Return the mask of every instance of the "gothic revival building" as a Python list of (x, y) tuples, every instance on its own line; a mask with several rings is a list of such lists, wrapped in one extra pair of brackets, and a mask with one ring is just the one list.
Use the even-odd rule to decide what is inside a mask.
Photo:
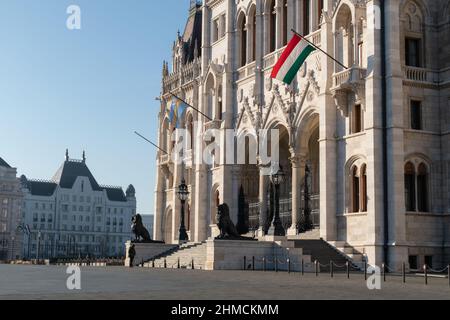
[[(189, 186), (190, 195), (185, 212), (190, 241), (200, 242), (214, 235), (216, 204), (225, 202), (230, 206), (232, 219), (246, 230), (254, 230), (263, 237), (274, 211), (270, 178), (260, 174), (260, 162), (237, 165), (219, 161), (213, 166), (192, 162), (195, 145), (208, 145), (202, 134), (209, 129), (233, 129), (242, 134), (267, 129), (279, 129), (280, 163), (287, 175), (281, 187), (280, 207), (283, 224), (289, 237), (298, 237), (303, 230), (306, 216), (323, 239), (341, 250), (354, 249), (365, 255), (371, 265), (386, 262), (394, 268), (407, 261), (412, 269), (426, 263), (436, 268), (450, 262), (450, 64), (450, 2), (446, 0), (236, 0), (206, 0), (201, 4), (192, 2), (184, 34), (178, 35), (174, 44), (171, 68), (164, 62), (163, 71), (159, 139), (160, 146), (170, 152), (174, 146), (170, 134), (176, 129), (167, 122), (165, 109), (172, 103), (171, 91), (205, 113), (212, 121), (190, 108), (182, 119), (182, 127), (193, 133), (193, 122), (201, 122), (200, 130), (186, 144), (185, 165), (174, 164), (169, 155), (158, 154), (154, 237), (172, 243), (177, 242), (181, 205), (175, 192), (183, 177)], [(271, 79), (270, 73), (291, 36), (291, 29), (298, 31), (317, 47), (332, 55), (349, 68), (343, 68), (317, 49), (306, 61), (290, 87)], [(223, 160), (228, 150), (222, 150), (214, 156)]]
[(130, 225), (132, 216), (136, 213), (136, 206), (135, 189), (131, 184), (124, 194), (122, 187), (103, 186), (98, 183), (87, 166), (84, 152), (82, 160), (70, 159), (67, 150), (65, 160), (54, 176), (50, 181), (28, 179), (22, 175), (20, 179), (24, 196), (24, 221), (30, 234), (24, 238), (23, 254), (26, 258), (35, 259), (40, 259), (86, 257), (121, 257), (125, 255), (124, 243), (131, 239)]

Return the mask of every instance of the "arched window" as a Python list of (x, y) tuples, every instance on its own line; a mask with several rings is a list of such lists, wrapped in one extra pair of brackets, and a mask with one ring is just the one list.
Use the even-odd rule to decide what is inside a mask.
[(287, 4), (287, 0), (283, 0), (282, 3), (282, 31), (281, 29), (282, 37), (282, 44), (284, 47), (287, 43), (288, 39), (288, 17)]
[[(352, 18), (352, 13), (350, 7), (346, 4), (342, 4), (340, 7), (335, 19), (334, 25), (335, 49), (335, 55), (338, 61), (342, 62), (345, 65), (350, 66), (354, 64), (354, 37), (355, 39), (354, 30), (354, 22)], [(342, 66), (336, 63), (335, 66), (336, 72), (342, 71)]]
[(361, 168), (361, 212), (367, 212), (368, 206), (367, 187), (367, 169), (366, 165), (363, 165)]
[(308, 35), (310, 32), (310, 0), (303, 0), (303, 35)]
[(271, 0), (271, 2), (269, 6), (269, 13), (268, 11), (269, 17), (269, 51), (268, 53), (274, 52), (276, 49), (276, 30), (277, 20), (275, 4), (275, 0)]
[(421, 8), (413, 1), (409, 1), (404, 7), (401, 19), (403, 22), (404, 46), (405, 65), (413, 67), (424, 67), (424, 58), (423, 49), (424, 45), (423, 26), (424, 17)]
[(251, 9), (250, 10), (249, 19), (248, 17), (250, 30), (249, 30), (251, 37), (250, 42), (250, 46), (249, 50), (250, 50), (249, 54), (250, 58), (250, 62), (252, 62), (256, 60), (256, 6), (253, 5)]
[(239, 43), (240, 59), (239, 66), (241, 67), (246, 65), (247, 63), (247, 35), (246, 22), (246, 18), (244, 13), (241, 13), (238, 20), (238, 27)]
[(352, 213), (356, 213), (360, 211), (360, 178), (358, 174), (358, 168), (355, 166), (352, 171), (351, 188), (352, 186)]
[(417, 181), (417, 190), (418, 208), (419, 212), (427, 212), (429, 211), (428, 188), (428, 170), (426, 165), (422, 163), (421, 163), (418, 168)]
[(416, 211), (416, 200), (415, 196), (416, 192), (415, 183), (415, 169), (414, 165), (410, 162), (408, 162), (405, 166), (405, 193), (406, 211), (407, 211), (411, 212)]

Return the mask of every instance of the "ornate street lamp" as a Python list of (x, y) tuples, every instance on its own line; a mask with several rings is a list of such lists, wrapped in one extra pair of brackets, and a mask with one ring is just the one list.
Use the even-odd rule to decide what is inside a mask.
[(278, 171), (274, 172), (271, 177), (271, 181), (275, 188), (275, 208), (274, 219), (272, 223), (272, 226), (269, 231), (269, 235), (276, 236), (280, 236), (282, 237), (286, 235), (285, 229), (283, 227), (280, 216), (280, 186), (285, 180), (285, 174), (280, 164)]
[(179, 232), (179, 241), (182, 242), (186, 242), (189, 240), (188, 237), (185, 225), (185, 203), (189, 196), (188, 186), (186, 185), (184, 177), (183, 179), (180, 185), (179, 185), (177, 193), (179, 198), (181, 202), (181, 217), (180, 221), (181, 221)]

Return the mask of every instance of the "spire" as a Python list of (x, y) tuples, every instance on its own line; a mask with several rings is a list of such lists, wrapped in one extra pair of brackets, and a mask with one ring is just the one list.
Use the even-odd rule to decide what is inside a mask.
[(85, 151), (83, 151), (82, 158), (83, 163), (86, 163), (86, 155)]
[(65, 158), (66, 161), (69, 161), (69, 151), (70, 150), (66, 149)]

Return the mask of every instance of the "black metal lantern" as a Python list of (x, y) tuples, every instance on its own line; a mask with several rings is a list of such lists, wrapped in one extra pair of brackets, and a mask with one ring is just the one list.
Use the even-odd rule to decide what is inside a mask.
[(271, 177), (271, 181), (275, 188), (275, 208), (274, 219), (271, 227), (269, 231), (269, 235), (273, 236), (277, 236), (284, 237), (286, 233), (281, 221), (280, 214), (280, 185), (285, 181), (286, 175), (283, 170), (282, 166), (280, 165), (277, 172), (275, 170)]
[(182, 242), (186, 242), (189, 240), (188, 237), (185, 225), (185, 203), (189, 197), (189, 191), (184, 178), (183, 179), (181, 183), (178, 188), (177, 195), (181, 202), (181, 214), (179, 236), (179, 241)]

